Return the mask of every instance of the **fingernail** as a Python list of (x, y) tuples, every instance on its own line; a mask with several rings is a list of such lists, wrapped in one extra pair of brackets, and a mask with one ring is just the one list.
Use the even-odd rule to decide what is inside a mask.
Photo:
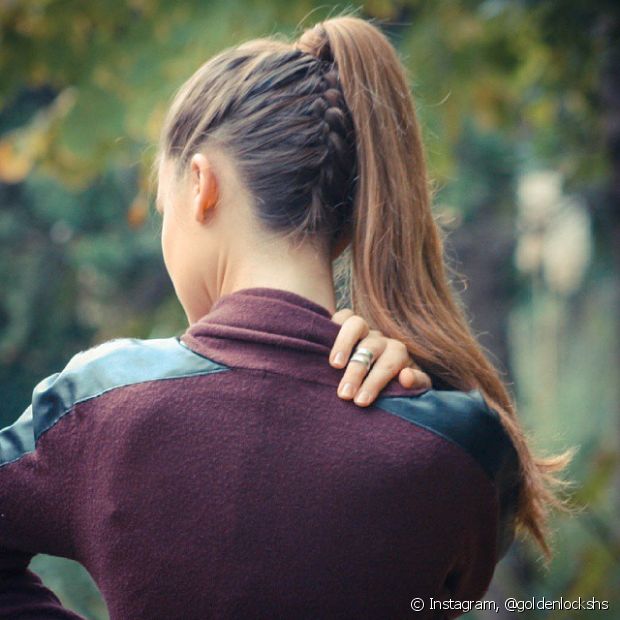
[(352, 396), (354, 392), (354, 388), (353, 384), (349, 383), (346, 383), (343, 387), (341, 391), (341, 395), (348, 398)]
[(370, 400), (370, 395), (367, 391), (363, 390), (356, 396), (355, 401), (358, 404), (366, 404), (371, 401)]
[(337, 364), (338, 365), (342, 364), (344, 361), (344, 356), (342, 352), (337, 352), (333, 359), (333, 363)]

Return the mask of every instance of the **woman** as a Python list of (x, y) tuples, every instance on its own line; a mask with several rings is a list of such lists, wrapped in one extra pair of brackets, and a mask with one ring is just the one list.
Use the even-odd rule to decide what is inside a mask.
[[(336, 17), (316, 25), (291, 44), (275, 38), (255, 40), (224, 51), (204, 64), (178, 92), (164, 125), (158, 162), (158, 208), (163, 214), (162, 244), (165, 263), (191, 326), (180, 339), (111, 341), (75, 358), (65, 369), (37, 386), (31, 408), (4, 435), (6, 465), (0, 468), (3, 588), (0, 609), (11, 617), (74, 617), (25, 569), (33, 552), (72, 556), (89, 570), (102, 592), (112, 618), (400, 618), (418, 610), (418, 617), (453, 617), (485, 593), (498, 560), (507, 552), (516, 528), (530, 533), (546, 553), (545, 520), (549, 507), (560, 504), (550, 489), (567, 457), (538, 461), (530, 453), (506, 389), (471, 334), (446, 282), (440, 237), (430, 210), (422, 145), (404, 70), (392, 46), (375, 26), (354, 17)], [(343, 391), (353, 374), (359, 383), (378, 349), (398, 339), (440, 389), (418, 390), (391, 382), (374, 401), (380, 382), (358, 392), (363, 415), (349, 402), (358, 385)], [(350, 293), (354, 311), (393, 340), (368, 339), (353, 357), (344, 379), (323, 360), (330, 350), (348, 359), (351, 338), (330, 319), (336, 308), (331, 261), (351, 251)], [(380, 372), (384, 384), (404, 365)]]

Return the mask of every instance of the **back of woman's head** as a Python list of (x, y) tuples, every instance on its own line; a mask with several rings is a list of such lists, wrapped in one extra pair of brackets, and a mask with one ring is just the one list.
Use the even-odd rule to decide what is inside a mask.
[(568, 463), (568, 454), (546, 459), (533, 457), (515, 414), (514, 404), (498, 374), (477, 343), (449, 284), (444, 264), (442, 237), (431, 211), (425, 159), (420, 132), (404, 68), (394, 47), (375, 25), (350, 15), (326, 20), (305, 31), (291, 44), (275, 38), (259, 39), (225, 50), (204, 64), (179, 90), (162, 129), (160, 156), (172, 159), (181, 172), (193, 154), (212, 144), (231, 154), (251, 198), (258, 222), (271, 232), (333, 246), (350, 244), (349, 293), (353, 309), (388, 336), (404, 341), (418, 365), (441, 381), (461, 390), (479, 389), (498, 413), (520, 456), (522, 480), (517, 521), (549, 553), (545, 532), (549, 507), (563, 507), (553, 490), (559, 481), (554, 474)]
[(275, 39), (259, 39), (224, 51), (202, 66), (182, 88), (171, 110), (163, 132), (163, 154), (173, 157), (181, 168), (192, 155), (209, 143), (224, 149), (232, 156), (253, 201), (256, 214), (266, 229), (296, 238), (327, 238), (344, 228), (353, 208), (355, 165), (355, 139), (351, 120), (332, 62), (320, 59)]

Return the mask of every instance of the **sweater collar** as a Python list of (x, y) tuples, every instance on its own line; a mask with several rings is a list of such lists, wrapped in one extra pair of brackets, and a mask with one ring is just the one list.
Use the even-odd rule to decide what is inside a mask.
[[(331, 348), (341, 327), (332, 321), (330, 311), (316, 302), (290, 291), (264, 287), (241, 289), (221, 297), (215, 303), (208, 314), (190, 326), (179, 339), (197, 353), (228, 366), (276, 373), (314, 382), (335, 386), (340, 383), (344, 370), (332, 368), (328, 361)], [(387, 388), (383, 390), (382, 395), (412, 395), (421, 392), (404, 388), (394, 379)]]

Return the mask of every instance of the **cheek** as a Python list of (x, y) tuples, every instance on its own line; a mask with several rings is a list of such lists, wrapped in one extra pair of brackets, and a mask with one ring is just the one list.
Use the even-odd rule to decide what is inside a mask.
[(179, 274), (183, 274), (187, 270), (187, 266), (180, 264), (184, 254), (181, 247), (184, 245), (180, 229), (179, 224), (175, 219), (174, 214), (164, 215), (162, 223), (161, 240), (162, 253), (165, 266), (172, 281), (177, 286), (179, 278)]
[(192, 282), (197, 276), (195, 265), (200, 263), (192, 253), (195, 243), (187, 229), (186, 223), (179, 220), (178, 215), (173, 212), (168, 215), (164, 215), (162, 223), (161, 236), (161, 244), (164, 263), (178, 296), (186, 297), (192, 286)]
[(177, 297), (183, 308), (191, 324), (209, 311), (210, 305), (209, 297), (205, 293), (204, 283), (205, 271), (202, 267), (205, 263), (203, 253), (199, 252), (199, 240), (187, 228), (185, 224), (177, 221), (174, 213), (168, 217), (164, 216), (161, 231), (161, 244), (164, 263)]
[(161, 242), (163, 258), (167, 269), (172, 277), (171, 269), (173, 261), (172, 251), (173, 247), (173, 236), (170, 223), (170, 218), (165, 215), (164, 214), (162, 223)]

